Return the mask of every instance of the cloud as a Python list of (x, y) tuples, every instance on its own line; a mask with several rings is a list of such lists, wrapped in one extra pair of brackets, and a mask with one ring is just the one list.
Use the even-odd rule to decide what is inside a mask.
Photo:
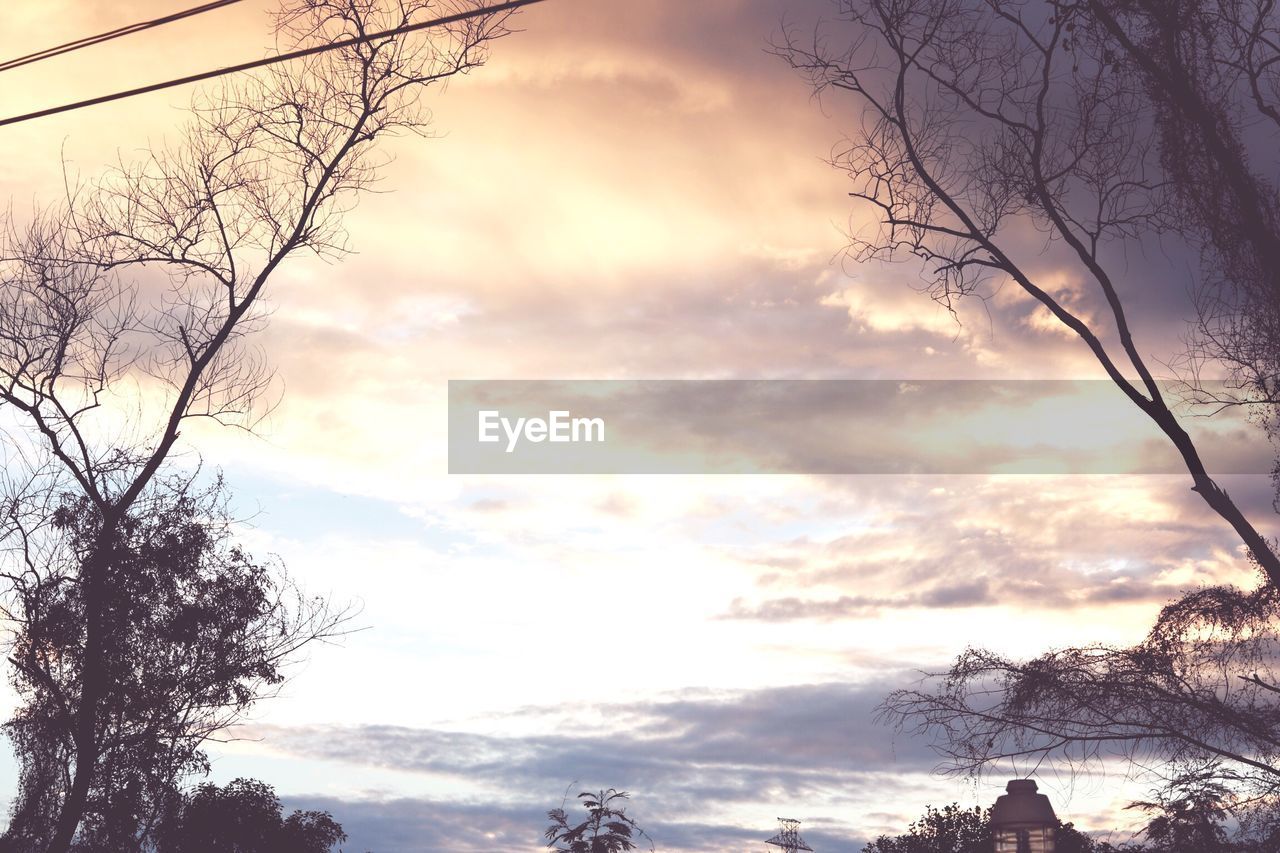
[(1003, 603), (991, 590), (989, 578), (981, 577), (974, 581), (950, 584), (941, 583), (920, 594), (894, 597), (844, 596), (827, 600), (811, 600), (795, 597), (769, 599), (761, 604), (752, 606), (739, 599), (732, 603), (725, 618), (767, 621), (788, 621), (796, 619), (810, 619), (829, 620), (878, 616), (883, 609), (912, 607), (943, 608), (990, 606)]
[[(580, 722), (565, 730), (521, 737), (380, 725), (248, 728), (245, 735), (264, 738), (272, 749), (318, 758), (365, 764), (414, 772), (450, 774), (543, 784), (577, 776), (600, 778), (616, 772), (618, 785), (675, 788), (700, 796), (733, 797), (751, 795), (763, 778), (785, 781), (802, 791), (832, 774), (855, 777), (863, 773), (928, 770), (937, 760), (925, 749), (895, 747), (874, 719), (876, 705), (890, 688), (888, 680), (869, 684), (809, 684), (748, 691), (695, 692), (658, 701), (591, 706), (592, 717), (604, 721), (583, 732)], [(568, 709), (535, 708), (522, 710), (519, 716), (561, 718)]]
[(293, 796), (283, 798), (284, 808), (328, 811), (341, 823), (350, 840), (344, 849), (385, 853), (414, 853), (425, 850), (461, 853), (533, 852), (546, 849), (538, 828), (545, 824), (545, 811), (533, 806), (513, 806), (500, 800), (484, 803), (456, 803), (414, 798), (392, 798), (381, 800), (347, 800), (330, 797)]
[[(558, 804), (567, 784), (578, 779), (575, 790), (612, 787), (633, 792), (632, 814), (653, 833), (661, 849), (692, 850), (726, 849), (729, 841), (763, 841), (775, 811), (799, 811), (832, 850), (860, 850), (860, 832), (843, 817), (868, 800), (898, 795), (911, 802), (937, 758), (919, 742), (899, 742), (874, 719), (875, 707), (889, 688), (887, 682), (806, 684), (751, 691), (690, 691), (661, 700), (581, 708), (537, 707), (517, 711), (525, 726), (542, 730), (520, 736), (383, 725), (247, 727), (237, 734), (259, 739), (271, 752), (305, 759), (375, 767), (451, 780), (458, 795), (438, 801), (408, 800), (382, 795), (374, 802), (351, 801), (332, 809), (342, 822), (361, 831), (352, 838), (388, 853), (415, 833), (443, 839), (427, 849), (470, 850), (525, 849), (505, 843), (532, 843), (530, 830), (542, 825), (544, 810)], [(761, 822), (755, 831), (732, 819), (753, 814)], [(319, 801), (296, 792), (289, 803)]]
[[(517, 805), (497, 799), (488, 802), (460, 803), (426, 799), (349, 800), (317, 797), (286, 797), (285, 808), (325, 810), (334, 814), (351, 838), (350, 849), (368, 849), (381, 853), (416, 853), (423, 850), (457, 853), (544, 853), (547, 849), (540, 830), (547, 825), (546, 810), (558, 804), (558, 793), (549, 796), (547, 806)], [(762, 818), (757, 829), (705, 821), (649, 822), (644, 802), (637, 800), (626, 810), (652, 838), (658, 850), (697, 853), (756, 850), (777, 829)], [(801, 827), (804, 839), (826, 853), (856, 853), (863, 848), (864, 839), (851, 839), (829, 820), (808, 821)]]
[[(1123, 604), (1159, 605), (1198, 585), (1220, 583), (1250, 585), (1256, 581), (1231, 528), (1207, 510), (1179, 477), (1124, 477), (880, 479), (874, 492), (865, 478), (832, 478), (832, 482), (860, 500), (849, 531), (823, 540), (805, 536), (764, 548), (739, 549), (740, 559), (756, 567), (757, 594), (733, 599), (724, 618), (776, 622), (795, 620), (861, 620), (885, 616), (889, 611), (999, 607), (1067, 611)], [(1260, 508), (1267, 494), (1265, 477), (1223, 478), (1247, 506)]]
[[(341, 765), (370, 765), (442, 779), (444, 795), (405, 797), (378, 791), (319, 797), (298, 790), (282, 796), (287, 807), (328, 809), (351, 834), (353, 848), (398, 853), (427, 849), (457, 851), (537, 851), (546, 811), (580, 791), (613, 787), (631, 792), (627, 813), (649, 832), (659, 849), (687, 853), (755, 849), (776, 830), (775, 814), (800, 818), (804, 837), (819, 850), (854, 853), (877, 834), (902, 832), (929, 802), (940, 806), (960, 797), (927, 776), (937, 759), (920, 740), (903, 740), (873, 720), (873, 712), (889, 682), (861, 685), (827, 683), (733, 692), (698, 691), (660, 701), (597, 706), (589, 713), (558, 707), (530, 707), (518, 712), (527, 724), (554, 723), (553, 731), (515, 736), (392, 726), (261, 727), (241, 733), (261, 738), (273, 752), (330, 762), (329, 773), (341, 775)], [(1052, 785), (1049, 790), (1063, 814), (1088, 827), (1096, 803), (1075, 804)]]
[[(1026, 378), (1099, 376), (1086, 347), (1047, 323), (1036, 302), (1008, 284), (960, 305), (959, 326), (921, 293), (918, 267), (844, 264), (845, 232), (867, 222), (850, 202), (846, 177), (822, 161), (855, 120), (838, 101), (814, 104), (800, 79), (762, 48), (786, 12), (802, 31), (827, 0), (665, 0), (627, 4), (558, 0), (523, 13), (488, 65), (431, 100), (439, 137), (395, 141), (384, 187), (345, 218), (357, 253), (337, 265), (297, 258), (270, 285), (271, 319), (259, 341), (287, 386), (284, 404), (259, 441), (184, 429), (211, 463), (228, 465), (233, 482), (297, 493), (268, 503), (261, 541), (287, 558), (308, 586), (362, 596), (377, 631), (355, 637), (346, 653), (326, 649), (292, 689), (294, 726), (276, 705), (259, 731), (289, 766), (386, 767), (403, 788), (331, 802), (363, 849), (488, 851), (538, 848), (537, 827), (570, 780), (632, 788), (637, 816), (665, 843), (691, 851), (760, 846), (778, 812), (805, 819), (806, 834), (822, 851), (853, 850), (879, 829), (900, 831), (925, 803), (950, 801), (927, 776), (933, 754), (874, 725), (871, 710), (908, 664), (943, 659), (971, 641), (1042, 645), (1143, 630), (1160, 602), (1195, 583), (1250, 580), (1233, 534), (1186, 487), (1186, 478), (772, 478), (499, 482), (444, 477), (444, 381), (459, 378)], [(140, 67), (200, 70), (267, 40), (261, 10), (248, 3), (201, 21), (201, 38), (118, 43), (8, 78), (11, 112), (125, 85)], [(18, 194), (62, 189), (57, 152), (62, 143), (85, 176), (115, 154), (172, 134), (187, 93), (172, 92), (13, 127), (0, 173)], [(1185, 259), (1174, 247), (1149, 247), (1152, 257), (1114, 258), (1141, 351), (1162, 358), (1178, 351), (1187, 313)], [(44, 7), (9, 33), (77, 36), (121, 23), (92, 4)], [(1105, 321), (1109, 310), (1053, 256), (1028, 267), (1083, 314)], [(1254, 518), (1273, 519), (1266, 477), (1223, 479)], [(836, 431), (790, 449), (803, 466), (849, 450), (848, 436)], [(585, 637), (612, 636), (610, 665), (588, 677), (574, 652)], [(422, 776), (459, 789), (434, 799), (404, 793)], [(832, 403), (816, 397), (797, 409), (795, 423), (809, 423)], [(959, 407), (955, 401), (928, 414), (944, 435)], [(672, 695), (686, 685), (743, 685), (744, 689)], [(675, 401), (713, 417), (724, 400)], [(990, 466), (1009, 450), (1000, 438), (980, 462)], [(759, 451), (767, 425), (748, 423)]]

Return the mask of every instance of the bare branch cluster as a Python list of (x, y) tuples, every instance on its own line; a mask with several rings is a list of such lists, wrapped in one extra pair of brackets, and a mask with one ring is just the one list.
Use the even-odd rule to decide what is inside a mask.
[[(1273, 403), (1280, 345), (1280, 206), (1276, 192), (1276, 106), (1280, 88), (1279, 21), (1273, 0), (837, 0), (840, 31), (820, 30), (810, 42), (787, 30), (775, 50), (825, 96), (853, 102), (858, 132), (834, 157), (877, 226), (854, 235), (850, 252), (860, 260), (920, 259), (932, 297), (944, 305), (1007, 282), (1019, 287), (1083, 342), (1112, 381), (1179, 451), (1197, 493), (1236, 532), (1264, 579), (1255, 593), (1218, 588), (1196, 592), (1166, 609), (1146, 641), (1131, 648), (1092, 646), (1052, 651), (1028, 663), (973, 649), (922, 688), (892, 694), (885, 713), (915, 735), (932, 734), (952, 770), (976, 771), (1000, 761), (1051, 756), (1079, 768), (1121, 756), (1129, 766), (1162, 773), (1170, 791), (1191, 779), (1221, 783), (1244, 799), (1280, 802), (1280, 675), (1277, 671), (1280, 564), (1276, 549), (1211, 477), (1153, 375), (1131, 329), (1123, 267), (1126, 247), (1167, 234), (1201, 247), (1206, 262), (1189, 356), (1193, 377), (1207, 358), (1230, 369), (1244, 400)], [(1056, 287), (1036, 272), (1048, 265), (1067, 272), (1078, 288)]]
[(1144, 85), (1155, 110), (1161, 165), (1172, 189), (1170, 199), (1181, 223), (1180, 232), (1201, 249), (1201, 273), (1195, 288), (1197, 316), (1185, 361), (1194, 378), (1207, 366), (1227, 369), (1228, 393), (1217, 395), (1195, 382), (1197, 397), (1213, 402), (1249, 405), (1275, 440), (1277, 436), (1277, 405), (1280, 401), (1280, 183), (1280, 160), (1275, 156), (1280, 135), (1280, 14), (1271, 0), (1180, 0), (1171, 3), (1137, 2), (1127, 4), (1090, 2), (1096, 37), (1115, 44)]
[[(1274, 584), (1280, 584), (1280, 561), (1271, 545), (1206, 471), (1198, 451), (1178, 420), (1135, 341), (1115, 268), (1122, 259), (1107, 248), (1172, 228), (1170, 176), (1160, 169), (1154, 142), (1159, 115), (1140, 75), (1131, 73), (1116, 45), (1096, 36), (1095, 4), (1049, 0), (842, 0), (836, 5), (856, 35), (844, 49), (835, 49), (819, 34), (810, 45), (789, 30), (775, 50), (808, 78), (817, 93), (842, 92), (852, 96), (862, 131), (834, 159), (853, 179), (853, 194), (878, 214), (879, 227), (870, 236), (855, 236), (852, 250), (859, 259), (921, 258), (933, 298), (948, 306), (993, 280), (1016, 284), (1080, 338), (1115, 385), (1157, 425), (1182, 456), (1196, 492), (1232, 526)], [(1041, 281), (1035, 272), (1036, 259), (1047, 254), (1070, 270), (1104, 311), (1097, 319), (1083, 307), (1081, 295)], [(1028, 233), (1040, 234), (1039, 249), (1028, 253)]]
[(1047, 759), (1081, 770), (1105, 770), (1108, 762), (1121, 758), (1126, 767), (1172, 791), (1212, 783), (1231, 793), (1226, 802), (1238, 808), (1280, 802), (1280, 593), (1268, 585), (1248, 594), (1226, 586), (1201, 589), (1166, 607), (1146, 639), (1132, 648), (1096, 645), (1052, 651), (1024, 663), (985, 650), (967, 649), (946, 674), (938, 674), (920, 688), (896, 691), (882, 705), (883, 715), (914, 734), (931, 736), (952, 770), (973, 773), (993, 765), (1032, 764)]
[[(268, 407), (272, 375), (251, 337), (265, 323), (268, 284), (287, 259), (306, 253), (334, 260), (348, 251), (341, 221), (363, 192), (373, 189), (385, 157), (376, 147), (388, 135), (429, 132), (430, 115), (420, 100), (423, 89), (484, 64), (489, 43), (507, 32), (508, 13), (498, 12), (427, 30), (358, 42), (229, 80), (196, 96), (189, 122), (176, 141), (119, 164), (98, 179), (70, 185), (64, 203), (40, 211), (22, 226), (10, 215), (0, 236), (0, 399), (21, 429), (8, 435), (7, 453), (25, 472), (6, 471), (0, 572), (13, 586), (9, 614), (20, 627), (13, 661), (37, 719), (16, 718), (15, 731), (39, 733), (47, 759), (37, 760), (36, 734), (26, 740), (32, 760), (24, 802), (53, 819), (40, 845), (52, 853), (68, 851), (87, 809), (110, 791), (126, 798), (116, 762), (135, 742), (148, 744), (146, 760), (170, 768), (159, 776), (192, 768), (199, 745), (277, 683), (274, 667), (339, 624), (338, 614), (260, 576), (276, 597), (260, 606), (281, 619), (278, 642), (252, 678), (172, 656), (192, 652), (181, 637), (155, 638), (167, 651), (136, 659), (126, 647), (139, 629), (164, 627), (120, 599), (130, 590), (145, 600), (155, 579), (137, 558), (138, 529), (165, 506), (167, 465), (186, 423), (198, 417), (250, 429)], [(467, 0), (295, 0), (276, 16), (279, 49), (331, 44), (482, 6)], [(149, 710), (127, 701), (128, 688), (151, 684)], [(62, 496), (70, 492), (80, 526), (68, 537)], [(228, 645), (216, 658), (234, 669), (237, 653)], [(47, 640), (55, 620), (66, 648)], [(153, 672), (137, 672), (138, 659), (155, 663)], [(222, 557), (250, 571), (233, 550)], [(251, 649), (261, 636), (240, 636)]]

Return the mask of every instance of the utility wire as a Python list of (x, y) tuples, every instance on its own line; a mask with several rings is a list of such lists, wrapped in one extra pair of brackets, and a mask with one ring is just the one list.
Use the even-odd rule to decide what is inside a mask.
[(253, 69), (363, 43), (432, 27), (441, 26), (472, 18), (532, 5), (544, 0), (509, 0), (509, 1), (365, 35), (354, 37), (187, 76), (45, 109), (0, 120), (1, 127), (139, 95)]
[(22, 56), (0, 63), (0, 72), (6, 71), (39, 61), (95, 45), (128, 35), (238, 3), (243, 0), (214, 0), (205, 4), (150, 20), (132, 24)]

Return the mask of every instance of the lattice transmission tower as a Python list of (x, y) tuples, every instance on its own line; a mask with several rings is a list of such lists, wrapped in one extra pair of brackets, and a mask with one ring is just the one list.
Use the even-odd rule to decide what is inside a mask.
[(813, 849), (800, 836), (798, 829), (800, 821), (786, 818), (778, 818), (782, 830), (764, 843), (778, 847), (787, 853), (797, 853), (797, 851), (807, 851), (813, 853)]

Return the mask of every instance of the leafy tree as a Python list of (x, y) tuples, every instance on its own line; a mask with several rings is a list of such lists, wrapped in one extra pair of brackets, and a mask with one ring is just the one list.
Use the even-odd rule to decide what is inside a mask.
[(623, 853), (637, 848), (634, 836), (647, 837), (637, 824), (625, 814), (625, 806), (617, 802), (629, 799), (629, 794), (611, 788), (594, 793), (582, 792), (577, 796), (587, 813), (584, 821), (571, 825), (564, 806), (547, 812), (550, 824), (544, 834), (548, 841), (546, 846), (565, 853)]
[[(304, 597), (275, 566), (254, 560), (230, 540), (221, 481), (197, 490), (189, 480), (167, 480), (153, 497), (137, 505), (125, 523), (100, 605), (110, 671), (97, 716), (97, 775), (88, 795), (76, 849), (125, 852), (145, 845), (152, 825), (184, 777), (209, 769), (201, 746), (207, 737), (231, 724), (254, 702), (283, 683), (285, 666), (309, 643), (339, 632), (346, 614), (332, 611), (325, 599)], [(74, 696), (86, 665), (86, 592), (78, 577), (78, 558), (97, 536), (102, 517), (85, 498), (68, 494), (52, 515), (52, 538), (29, 573), (15, 578), (21, 625), (11, 651), (12, 683), (25, 702), (5, 727), (21, 762), (20, 787), (4, 842), (10, 850), (29, 851), (48, 841), (56, 814), (49, 801), (72, 774), (75, 760)]]
[[(63, 572), (76, 591), (42, 588), (53, 613), (80, 621), (74, 668), (59, 669), (62, 681), (33, 688), (52, 697), (49, 708), (34, 708), (23, 718), (24, 758), (40, 759), (24, 776), (20, 833), (45, 825), (51, 834), (39, 844), (48, 853), (67, 853), (99, 794), (121, 795), (110, 760), (126, 747), (110, 741), (123, 715), (131, 713), (123, 686), (135, 675), (125, 653), (138, 641), (112, 588), (142, 587), (136, 538), (181, 435), (197, 418), (251, 428), (272, 378), (247, 342), (266, 321), (265, 302), (278, 269), (300, 254), (337, 258), (346, 250), (341, 217), (378, 176), (378, 144), (390, 134), (425, 131), (429, 118), (418, 97), (425, 88), (483, 64), (488, 42), (504, 34), (509, 11), (461, 16), (437, 29), (356, 42), (352, 39), (447, 14), (480, 9), (472, 0), (290, 0), (277, 17), (280, 49), (332, 47), (291, 62), (229, 79), (196, 97), (190, 122), (173, 143), (71, 191), (65, 203), (45, 210), (23, 228), (10, 223), (0, 245), (0, 406), (24, 434), (11, 436), (31, 465), (4, 495), (6, 545), (14, 544), (14, 578), (29, 570), (27, 544), (44, 507), (64, 493), (74, 493), (74, 572)], [(181, 766), (186, 755), (135, 751), (129, 762), (159, 761)], [(175, 704), (184, 704), (189, 685), (175, 684)], [(153, 635), (145, 640), (162, 648), (174, 638)], [(48, 626), (75, 634), (52, 615)]]
[(953, 803), (939, 810), (927, 805), (924, 816), (911, 824), (906, 833), (898, 836), (881, 836), (866, 846), (863, 853), (992, 853), (993, 847), (987, 811), (977, 807), (966, 810)]
[(1224, 824), (1229, 814), (1225, 805), (1230, 799), (1230, 790), (1210, 780), (1199, 784), (1186, 783), (1174, 794), (1157, 801), (1135, 803), (1133, 807), (1142, 809), (1154, 815), (1148, 823), (1144, 833), (1149, 842), (1148, 849), (1155, 853), (1178, 853), (1182, 851), (1196, 851), (1200, 853), (1224, 853), (1254, 849), (1246, 843), (1230, 844)]
[(326, 812), (296, 810), (286, 818), (282, 814), (280, 802), (270, 786), (256, 780), (239, 778), (222, 787), (206, 783), (180, 798), (159, 828), (156, 853), (325, 853), (348, 838), (341, 826)]

